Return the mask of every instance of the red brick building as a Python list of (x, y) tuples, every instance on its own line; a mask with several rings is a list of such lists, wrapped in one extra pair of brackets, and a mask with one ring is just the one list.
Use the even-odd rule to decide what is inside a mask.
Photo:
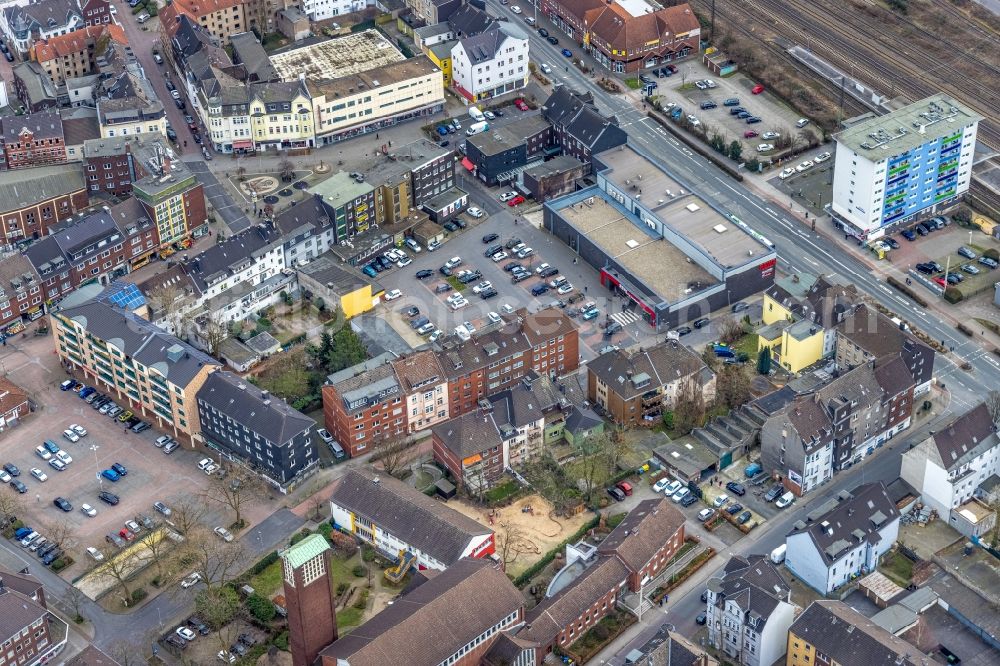
[(70, 217), (88, 206), (88, 197), (81, 171), (78, 165), (60, 165), (10, 171), (0, 177), (0, 245), (13, 244), (32, 239), (38, 239), (47, 234), (51, 226)]
[(392, 354), (385, 354), (359, 365), (332, 375), (322, 389), (324, 418), (325, 427), (351, 457), (369, 452), (374, 444), (385, 439), (404, 436), (407, 431), (406, 396), (390, 362)]
[(39, 276), (28, 259), (19, 253), (0, 259), (0, 334), (13, 335), (23, 330), (26, 324), (44, 315), (44, 294)]
[(700, 25), (689, 5), (685, 3), (668, 7), (639, 0), (624, 5), (603, 0), (542, 0), (541, 11), (551, 19), (556, 28), (569, 36), (591, 54), (603, 66), (614, 72), (635, 72), (685, 58), (699, 49)]
[(72, 224), (63, 226), (57, 231), (30, 246), (24, 253), (41, 279), (45, 299), (57, 302), (84, 282), (97, 279), (103, 285), (146, 264), (159, 245), (155, 226), (139, 203), (133, 199), (127, 199), (119, 204), (86, 217)]
[(112, 22), (111, 17), (111, 4), (109, 0), (78, 0), (84, 21), (87, 26), (92, 26), (102, 24), (109, 24)]
[(66, 163), (67, 157), (62, 118), (57, 111), (44, 111), (23, 116), (14, 116), (2, 119), (3, 163), (0, 168), (15, 169)]
[(84, 166), (88, 187), (91, 192), (102, 192), (111, 196), (124, 199), (132, 194), (134, 175), (131, 163), (131, 143), (136, 140), (136, 136), (120, 136), (86, 140), (83, 145)]
[(28, 396), (25, 390), (0, 376), (0, 431), (4, 430), (12, 423), (27, 415), (30, 411)]
[[(0, 642), (4, 647), (4, 654), (15, 655), (6, 664), (44, 664), (65, 646), (68, 627), (48, 612), (42, 587), (33, 576), (0, 571)], [(60, 631), (62, 638), (57, 641), (50, 626), (53, 622), (62, 624)]]
[(314, 663), (321, 650), (338, 638), (335, 602), (330, 567), (331, 547), (322, 535), (313, 534), (279, 553), (283, 571), (283, 585), (289, 630), (289, 646), (294, 664), (310, 665)]
[(538, 645), (535, 663), (540, 663), (557, 646), (569, 646), (596, 624), (621, 602), (626, 610), (637, 612), (622, 599), (628, 593), (633, 593), (641, 601), (657, 587), (656, 577), (664, 572), (667, 564), (685, 542), (685, 517), (669, 500), (662, 498), (641, 501), (593, 552), (584, 554), (583, 562), (587, 563), (582, 573), (559, 593), (544, 600), (529, 613), (525, 629), (517, 634), (518, 638)]

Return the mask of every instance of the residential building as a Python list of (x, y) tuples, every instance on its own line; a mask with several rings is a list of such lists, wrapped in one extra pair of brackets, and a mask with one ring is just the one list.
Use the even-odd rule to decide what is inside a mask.
[[(601, 284), (612, 293), (625, 299), (628, 306), (655, 330), (664, 332), (707, 315), (763, 291), (773, 283), (777, 258), (772, 242), (737, 218), (726, 217), (668, 175), (656, 162), (637, 148), (627, 144), (593, 156), (596, 185), (544, 203), (543, 226), (572, 249), (600, 275)], [(683, 267), (682, 275), (677, 275), (677, 267)]]
[(167, 122), (164, 107), (131, 50), (127, 46), (111, 41), (103, 54), (98, 57), (97, 64), (102, 77), (96, 103), (101, 132), (103, 138), (147, 133), (158, 133), (165, 136)]
[(365, 0), (303, 0), (301, 10), (309, 17), (310, 21), (323, 21), (341, 15), (363, 10), (367, 6)]
[(83, 284), (93, 281), (105, 285), (145, 265), (159, 247), (155, 225), (135, 199), (127, 199), (120, 203), (82, 218), (61, 224), (47, 236), (37, 241), (27, 248), (24, 254), (39, 277), (39, 284), (45, 302), (56, 303)]
[(771, 350), (772, 361), (794, 374), (835, 353), (836, 339), (836, 326), (846, 318), (860, 299), (854, 285), (843, 286), (832, 283), (825, 277), (806, 274), (795, 274), (776, 279), (773, 285), (765, 291), (763, 307), (763, 327), (758, 330), (759, 341), (758, 352), (766, 346)]
[(826, 664), (830, 666), (851, 666), (863, 664), (867, 666), (922, 666), (928, 662), (924, 652), (883, 628), (842, 601), (822, 599), (812, 602), (788, 629), (786, 666), (812, 666), (816, 664)]
[(567, 2), (563, 0), (541, 0), (541, 12), (550, 18), (556, 28), (584, 47), (601, 65), (614, 72), (633, 72), (680, 60), (699, 51), (700, 24), (687, 2), (666, 7), (657, 3), (644, 0), (634, 2), (607, 4), (599, 0), (586, 0), (582, 2)]
[(67, 157), (62, 118), (57, 111), (46, 111), (22, 116), (11, 116), (0, 120), (2, 127), (2, 157), (0, 157), (0, 168), (16, 169), (66, 163)]
[(391, 354), (384, 354), (329, 376), (322, 389), (325, 428), (341, 445), (350, 457), (370, 452), (370, 447), (381, 441), (402, 438), (407, 432), (407, 415), (402, 388), (389, 361)]
[(47, 234), (51, 226), (57, 222), (65, 220), (88, 206), (88, 196), (83, 175), (77, 165), (61, 165), (22, 169), (5, 173), (0, 180), (0, 218), (3, 222), (0, 232), (0, 245), (20, 244), (27, 240), (36, 240)]
[(312, 148), (315, 144), (315, 128), (313, 120), (311, 99), (308, 88), (304, 79), (288, 83), (276, 82), (256, 83), (249, 86), (249, 104), (250, 126), (256, 151), (281, 150), (300, 148)]
[(169, 42), (172, 36), (171, 29), (182, 16), (186, 16), (189, 20), (202, 26), (224, 45), (229, 44), (231, 36), (249, 31), (251, 27), (247, 19), (246, 12), (247, 6), (253, 4), (238, 0), (175, 0), (162, 8), (159, 16), (161, 30), (164, 34), (163, 43)]
[(510, 22), (499, 22), (496, 26), (476, 35), (460, 39), (453, 49), (451, 57), (452, 88), (468, 102), (474, 103), (504, 95), (525, 88), (530, 74), (528, 67), (529, 55), (528, 37), (520, 27)]
[(84, 143), (89, 140), (100, 138), (101, 134), (97, 111), (94, 107), (82, 106), (61, 108), (59, 112), (62, 120), (63, 134), (67, 160), (71, 162), (83, 162), (83, 151)]
[(993, 475), (1000, 474), (1000, 438), (997, 433), (997, 425), (985, 403), (981, 403), (941, 427), (937, 427), (922, 441), (903, 453), (900, 476), (918, 492), (924, 505), (937, 511), (940, 518), (953, 525), (958, 522), (957, 514), (976, 494), (977, 489)]
[(111, 4), (109, 0), (78, 0), (79, 6), (85, 25), (89, 26), (93, 26), (101, 24), (114, 24), (112, 17)]
[[(629, 661), (635, 666), (719, 666), (719, 661), (711, 655), (701, 646), (696, 644), (689, 639), (669, 629), (669, 625), (661, 629), (646, 645), (639, 649), (645, 654), (633, 661)], [(490, 664), (490, 666), (501, 666), (501, 664)]]
[(561, 147), (564, 154), (575, 158), (589, 167), (592, 163), (592, 156), (626, 144), (628, 134), (618, 126), (617, 117), (602, 115), (598, 110), (591, 92), (580, 92), (564, 85), (556, 88), (541, 108), (542, 116), (552, 125), (555, 144)]
[[(133, 135), (86, 140), (84, 144), (83, 155), (89, 189), (93, 192), (102, 192), (109, 196), (124, 198), (131, 196), (135, 176), (131, 156), (131, 144), (142, 139), (145, 135)], [(154, 138), (151, 134), (146, 138)]]
[(423, 19), (426, 23), (431, 25), (441, 23), (446, 21), (463, 5), (462, 0), (406, 0), (406, 6), (410, 8), (416, 15)]
[[(902, 355), (898, 353), (874, 360), (845, 373), (811, 394), (796, 399), (773, 413), (764, 424), (761, 431), (761, 462), (765, 469), (780, 474), (791, 491), (797, 494), (807, 492), (830, 478), (833, 474), (861, 461), (910, 425), (913, 409), (913, 381)], [(827, 457), (832, 445), (832, 459)]]
[(330, 569), (332, 548), (322, 535), (312, 534), (278, 553), (282, 564), (285, 607), (288, 612), (289, 646), (294, 664), (314, 664), (321, 649), (337, 639), (336, 601), (333, 594), (333, 581)]
[(836, 142), (831, 207), (834, 223), (845, 232), (863, 240), (872, 241), (923, 217), (948, 208), (968, 190), (971, 181), (973, 156), (978, 125), (983, 118), (959, 101), (942, 92), (883, 115), (859, 122), (833, 136)]
[(221, 367), (217, 361), (136, 315), (98, 300), (52, 312), (52, 331), (59, 360), (79, 372), (81, 377), (110, 395), (141, 417), (152, 420), (158, 428), (192, 445), (200, 432), (196, 395), (209, 375)]
[(797, 521), (786, 537), (786, 567), (805, 584), (824, 595), (830, 593), (856, 578), (874, 571), (882, 558), (895, 544), (898, 534), (900, 513), (881, 482), (860, 485), (851, 491), (841, 491), (837, 496), (810, 512), (804, 521)]
[(223, 456), (249, 466), (260, 474), (273, 486), (285, 492), (318, 467), (319, 459), (313, 440), (315, 421), (289, 406), (285, 401), (257, 388), (230, 372), (222, 371), (210, 374), (196, 394), (202, 438), (206, 445), (220, 452)]
[(69, 33), (86, 25), (78, 0), (38, 0), (21, 5), (13, 4), (4, 7), (0, 13), (0, 28), (5, 36), (8, 47), (23, 55), (27, 54), (35, 41)]
[(499, 569), (480, 559), (464, 559), (431, 578), (422, 577), (390, 606), (320, 651), (319, 664), (323, 666), (346, 664), (353, 666), (379, 666), (389, 661), (414, 665), (477, 666), (483, 656), (505, 631), (514, 629), (524, 621), (524, 603), (522, 595)]
[(131, 145), (133, 165), (138, 179), (133, 181), (133, 194), (156, 225), (158, 242), (163, 247), (205, 235), (208, 231), (208, 220), (203, 185), (183, 161), (171, 159), (164, 140), (158, 137), (155, 141), (146, 142), (140, 141)]
[(707, 588), (706, 621), (711, 645), (725, 654), (728, 661), (745, 666), (766, 666), (776, 663), (785, 654), (788, 629), (799, 609), (791, 600), (791, 592), (778, 569), (766, 555), (733, 556), (729, 559), (719, 577), (710, 579)]
[(407, 560), (414, 570), (443, 571), (466, 558), (492, 558), (495, 551), (494, 533), (491, 529), (389, 475), (378, 475), (367, 469), (356, 468), (334, 481), (330, 502), (332, 519), (336, 527), (379, 551), (391, 560)]
[(592, 404), (598, 405), (618, 424), (625, 427), (648, 426), (661, 422), (663, 413), (673, 409), (678, 398), (685, 395), (696, 396), (705, 404), (712, 404), (715, 396), (715, 375), (698, 354), (675, 340), (666, 340), (649, 348), (633, 350), (609, 350), (590, 362), (587, 367), (588, 385), (588, 398)]
[(541, 115), (531, 115), (494, 130), (480, 133), (466, 139), (466, 159), (475, 169), (474, 173), (481, 180), (490, 185), (514, 181), (519, 172), (528, 166), (542, 163), (546, 155), (550, 155), (554, 152), (552, 127)]
[(56, 87), (52, 82), (40, 64), (34, 61), (17, 63), (12, 69), (13, 79), (13, 87), (15, 95), (24, 106), (28, 113), (34, 113), (60, 107), (59, 94)]
[(454, 151), (425, 139), (419, 139), (406, 145), (393, 149), (392, 156), (386, 164), (378, 169), (378, 177), (382, 182), (382, 210), (380, 218), (389, 224), (405, 220), (414, 209), (420, 209), (433, 198), (456, 187), (455, 170), (457, 159)]
[(43, 316), (44, 312), (43, 294), (39, 284), (39, 277), (31, 263), (24, 255), (14, 253), (0, 260), (0, 335), (8, 336), (24, 330), (25, 325)]
[(590, 166), (569, 155), (559, 155), (551, 159), (524, 169), (522, 173), (523, 187), (529, 194), (531, 198), (543, 203), (547, 201), (575, 191), (580, 183), (590, 171)]
[(595, 549), (587, 544), (578, 544), (572, 548), (589, 552), (577, 562), (582, 569), (572, 581), (557, 591), (553, 591), (528, 613), (525, 626), (515, 637), (537, 644), (535, 663), (539, 664), (557, 647), (568, 647), (617, 607), (635, 614), (651, 609), (652, 603), (645, 597), (656, 588), (669, 563), (685, 542), (685, 516), (665, 498), (642, 500)]
[(254, 32), (248, 32), (231, 35), (232, 59), (234, 66), (242, 67), (246, 72), (246, 80), (251, 83), (276, 82), (280, 80), (279, 75), (271, 63), (267, 53)]
[(109, 39), (111, 34), (103, 22), (58, 36), (36, 42), (31, 48), (30, 58), (39, 63), (54, 85), (58, 87), (65, 84), (67, 80), (96, 72), (96, 58), (102, 54), (106, 44), (101, 44), (102, 39)]
[(443, 369), (435, 353), (429, 350), (425, 350), (397, 359), (392, 365), (406, 398), (407, 424), (407, 431), (411, 433), (425, 430), (449, 418), (447, 382)]
[(69, 627), (48, 611), (42, 587), (33, 576), (0, 571), (0, 643), (5, 645), (5, 654), (11, 655), (8, 662), (33, 666), (51, 661), (65, 647)]
[(862, 304), (857, 307), (836, 326), (835, 357), (836, 366), (842, 372), (885, 355), (900, 353), (909, 368), (915, 384), (914, 396), (919, 396), (928, 392), (933, 381), (934, 349), (914, 336), (905, 323), (888, 317), (872, 307)]
[(452, 53), (459, 39), (475, 36), (497, 27), (498, 22), (485, 11), (467, 3), (462, 3), (459, 8), (450, 14), (447, 20), (439, 23), (433, 23), (413, 29), (415, 44), (441, 71), (445, 88), (451, 88), (453, 83)]
[(0, 377), (0, 432), (18, 424), (21, 418), (25, 417), (30, 413), (29, 398), (25, 390), (4, 377)]
[(308, 16), (297, 7), (287, 7), (277, 11), (275, 22), (276, 31), (280, 33), (294, 42), (302, 40), (311, 35), (311, 22)]
[(320, 199), (329, 217), (334, 223), (334, 241), (339, 243), (367, 230), (373, 225), (379, 223), (376, 190), (371, 184), (354, 178), (345, 172), (339, 171), (328, 178), (310, 187), (308, 191)]
[(284, 263), (287, 268), (304, 265), (326, 253), (335, 243), (333, 222), (319, 199), (314, 196), (299, 201), (281, 211), (274, 216), (273, 223), (282, 236), (283, 241)]

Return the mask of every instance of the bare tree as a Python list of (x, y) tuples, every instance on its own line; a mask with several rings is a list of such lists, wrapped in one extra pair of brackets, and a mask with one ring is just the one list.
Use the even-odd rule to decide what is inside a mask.
[(519, 525), (508, 522), (501, 522), (495, 536), (497, 553), (501, 558), (505, 565), (509, 564), (520, 554), (524, 539), (523, 531)]
[(193, 570), (200, 575), (207, 590), (229, 584), (246, 569), (249, 561), (249, 554), (242, 542), (238, 541), (226, 542), (209, 530), (202, 529), (189, 536), (186, 546), (186, 553), (193, 562)]
[(283, 181), (290, 181), (294, 176), (294, 165), (286, 156), (279, 164), (280, 176)]
[(86, 619), (82, 614), (83, 601), (86, 597), (80, 589), (70, 584), (63, 599), (69, 608), (73, 613), (73, 618), (76, 623), (82, 623)]
[(720, 327), (719, 340), (725, 344), (729, 345), (734, 343), (743, 337), (744, 333), (742, 325), (739, 320), (733, 317), (726, 317), (721, 323)]
[(705, 407), (701, 392), (692, 382), (682, 389), (677, 397), (674, 409), (675, 429), (682, 434), (688, 434), (692, 429), (702, 426), (705, 416)]
[(717, 373), (716, 396), (717, 404), (734, 409), (749, 401), (752, 396), (750, 378), (743, 366), (726, 365)]
[(395, 477), (409, 458), (408, 451), (413, 444), (404, 438), (388, 438), (378, 442), (374, 448), (373, 460), (380, 463), (384, 472)]
[(154, 322), (166, 322), (179, 337), (185, 334), (190, 325), (190, 318), (185, 314), (186, 307), (189, 303), (184, 289), (177, 284), (171, 283), (161, 285), (151, 290), (146, 296), (150, 307), (152, 311), (151, 315)]
[(76, 536), (76, 526), (63, 519), (53, 521), (44, 523), (41, 529), (50, 541), (59, 545), (65, 552), (76, 548), (78, 544), (78, 540)]
[(631, 441), (626, 437), (624, 429), (615, 427), (607, 438), (608, 444), (606, 448), (606, 456), (609, 472), (612, 476), (617, 473), (621, 464), (632, 449)]
[(163, 573), (163, 565), (167, 562), (168, 557), (172, 550), (174, 542), (158, 529), (148, 531), (141, 537), (139, 541), (147, 551), (146, 560), (155, 567), (156, 577), (160, 579), (162, 585)]
[(101, 549), (103, 556), (103, 563), (99, 569), (101, 576), (111, 579), (115, 582), (120, 590), (123, 604), (128, 607), (132, 602), (132, 590), (129, 580), (137, 569), (141, 566), (142, 560), (139, 554), (140, 549), (127, 549), (120, 551), (112, 546), (106, 546)]
[(992, 390), (988, 394), (985, 400), (985, 403), (990, 414), (994, 421), (995, 422), (1000, 422), (1000, 391)]
[(606, 452), (609, 443), (607, 433), (591, 434), (581, 441), (578, 449), (581, 456), (581, 476), (579, 481), (582, 485), (581, 489), (589, 503), (593, 498), (593, 493), (596, 488), (603, 484), (607, 477), (606, 473), (608, 468)]
[(7, 525), (17, 519), (18, 516), (25, 516), (24, 512), (26, 507), (19, 495), (4, 492), (0, 494), (0, 528), (6, 528)]
[(196, 610), (201, 618), (215, 631), (222, 651), (228, 651), (231, 644), (236, 637), (237, 625), (233, 620), (237, 617), (240, 607), (239, 599), (236, 591), (228, 587), (221, 586), (216, 588), (201, 590), (196, 597)]
[(201, 498), (190, 496), (180, 498), (171, 508), (171, 514), (169, 521), (181, 534), (186, 535), (190, 533), (203, 524), (203, 520), (207, 510), (206, 504)]
[(213, 313), (198, 319), (198, 335), (204, 342), (210, 355), (216, 356), (222, 343), (229, 335), (228, 327), (222, 320), (220, 315)]
[(234, 523), (238, 529), (243, 526), (242, 512), (246, 507), (255, 503), (268, 493), (269, 489), (258, 475), (251, 470), (241, 465), (234, 465), (228, 475), (224, 478), (213, 477), (211, 485), (205, 493), (205, 498), (229, 508), (234, 514)]

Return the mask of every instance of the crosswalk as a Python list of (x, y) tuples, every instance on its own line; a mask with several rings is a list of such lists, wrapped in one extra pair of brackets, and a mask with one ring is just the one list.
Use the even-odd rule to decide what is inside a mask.
[(619, 312), (610, 314), (610, 318), (624, 327), (631, 323), (642, 319), (639, 315), (632, 311), (626, 311), (624, 312)]

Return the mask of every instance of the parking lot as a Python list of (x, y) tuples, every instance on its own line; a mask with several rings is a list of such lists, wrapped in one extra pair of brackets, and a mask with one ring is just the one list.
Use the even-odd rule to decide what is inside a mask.
[[(0, 438), (0, 464), (13, 464), (21, 473), (16, 479), (28, 488), (20, 497), (25, 505), (25, 514), (18, 517), (45, 537), (47, 532), (67, 531), (72, 542), (68, 551), (76, 563), (63, 571), (74, 577), (93, 564), (85, 555), (87, 546), (105, 547), (105, 535), (119, 532), (127, 521), (143, 514), (158, 522), (164, 518), (153, 509), (153, 502), (162, 501), (168, 506), (183, 497), (195, 497), (207, 488), (210, 479), (196, 467), (204, 453), (179, 448), (167, 456), (153, 442), (162, 434), (152, 429), (139, 434), (129, 431), (116, 419), (101, 415), (74, 392), (59, 390), (59, 384), (66, 376), (51, 351), (51, 338), (28, 339), (15, 350), (11, 344), (4, 348), (3, 362), (7, 370), (29, 393), (37, 405), (35, 413)], [(57, 471), (35, 451), (46, 440), (53, 442), (72, 459), (64, 471)], [(76, 442), (69, 442), (61, 433), (72, 424), (81, 425), (88, 433)], [(115, 462), (125, 467), (127, 474), (114, 482), (100, 476), (101, 471), (111, 468)], [(212, 506), (207, 520), (227, 526), (230, 521), (221, 507)], [(102, 488), (120, 497), (119, 504), (112, 506), (98, 499)], [(72, 504), (72, 511), (65, 512), (52, 503), (59, 496)], [(96, 515), (89, 517), (80, 510), (84, 503), (96, 509)], [(44, 473), (47, 479), (41, 482), (30, 473), (33, 467)], [(9, 483), (0, 492), (17, 493)], [(247, 516), (256, 523), (259, 516)]]

